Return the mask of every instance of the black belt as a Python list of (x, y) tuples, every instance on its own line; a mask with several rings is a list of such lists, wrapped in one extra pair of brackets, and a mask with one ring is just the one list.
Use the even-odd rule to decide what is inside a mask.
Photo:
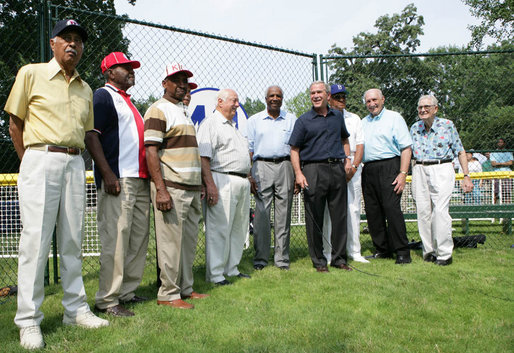
[(417, 160), (416, 159), (415, 164), (428, 165), (432, 165), (448, 163), (453, 161), (453, 159), (444, 159), (440, 160), (436, 160), (424, 161), (419, 161)]
[(280, 163), (284, 161), (288, 161), (290, 160), (290, 156), (283, 156), (285, 157), (269, 158), (257, 157), (256, 160), (258, 161), (262, 161), (276, 163)]
[(339, 158), (327, 158), (329, 159), (318, 160), (314, 160), (302, 161), (303, 165), (305, 165), (315, 163), (319, 163), (330, 164), (339, 163), (343, 160)]
[(213, 172), (224, 174), (238, 176), (242, 178), (246, 178), (245, 179), (249, 176), (246, 174), (234, 172), (227, 172), (215, 171)]

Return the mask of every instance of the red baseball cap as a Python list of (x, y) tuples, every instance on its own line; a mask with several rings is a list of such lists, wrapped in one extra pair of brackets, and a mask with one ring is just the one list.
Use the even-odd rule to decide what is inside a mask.
[(199, 87), (198, 86), (197, 84), (192, 82), (188, 82), (189, 87), (192, 91), (193, 90)]
[(103, 73), (108, 69), (115, 65), (123, 64), (127, 64), (127, 63), (131, 64), (132, 68), (135, 69), (139, 68), (141, 65), (139, 61), (129, 60), (125, 54), (121, 52), (113, 52), (109, 54), (102, 60), (101, 65), (102, 74)]

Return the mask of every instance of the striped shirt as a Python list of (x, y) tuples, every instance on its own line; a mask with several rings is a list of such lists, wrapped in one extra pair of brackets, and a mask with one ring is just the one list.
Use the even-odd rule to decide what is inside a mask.
[(243, 136), (236, 128), (236, 123), (231, 120), (226, 119), (220, 112), (216, 110), (213, 115), (203, 120), (199, 127), (198, 135), (199, 149), (201, 157), (206, 157), (210, 159), (210, 166), (212, 171), (224, 173), (229, 172), (234, 172), (242, 174), (248, 174), (251, 167), (247, 140)]
[(165, 184), (172, 187), (190, 189), (188, 186), (201, 186), (201, 167), (200, 158), (194, 125), (187, 112), (182, 102), (175, 104), (162, 97), (150, 106), (144, 117), (144, 141), (145, 145), (155, 145), (159, 146), (159, 156), (161, 164), (161, 171)]

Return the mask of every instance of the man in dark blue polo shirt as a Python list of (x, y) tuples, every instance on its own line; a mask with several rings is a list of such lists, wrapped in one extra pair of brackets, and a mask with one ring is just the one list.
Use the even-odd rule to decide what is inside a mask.
[(331, 237), (332, 253), (331, 266), (341, 269), (351, 271), (347, 264), (346, 244), (347, 238), (347, 189), (345, 169), (350, 170), (351, 162), (346, 158), (350, 150), (348, 139), (349, 135), (347, 131), (342, 113), (329, 107), (328, 102), (330, 87), (322, 81), (316, 81), (310, 85), (310, 98), (313, 105), (312, 109), (299, 117), (295, 125), (289, 141), (291, 148), (291, 161), (295, 172), (296, 186), (304, 191), (304, 201), (306, 217), (306, 230), (310, 256), (314, 266), (318, 272), (328, 272), (327, 261), (323, 253), (323, 235), (322, 230), (325, 204), (328, 203), (329, 210), (332, 221), (332, 232)]

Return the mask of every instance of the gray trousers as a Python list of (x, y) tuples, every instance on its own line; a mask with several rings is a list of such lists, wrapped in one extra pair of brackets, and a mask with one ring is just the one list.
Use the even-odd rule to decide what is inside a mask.
[(253, 165), (252, 170), (252, 175), (257, 183), (257, 195), (255, 195), (255, 200), (256, 206), (254, 224), (254, 247), (255, 251), (254, 264), (267, 265), (270, 253), (271, 235), (271, 224), (270, 215), (272, 202), (274, 202), (274, 264), (277, 266), (289, 266), (289, 260), (290, 229), (291, 217), (291, 209), (293, 197), (294, 185), (294, 172), (290, 161), (284, 161), (277, 163), (257, 160)]

